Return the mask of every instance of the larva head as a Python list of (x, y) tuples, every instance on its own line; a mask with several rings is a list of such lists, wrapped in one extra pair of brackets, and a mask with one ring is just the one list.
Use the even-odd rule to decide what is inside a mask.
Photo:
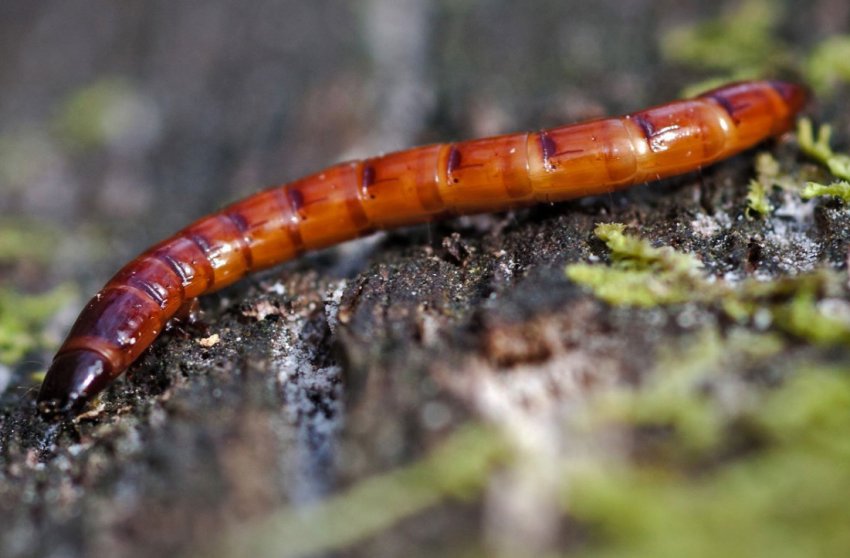
[(803, 109), (809, 100), (809, 92), (807, 88), (798, 84), (790, 82), (776, 80), (772, 80), (768, 82), (770, 86), (784, 101), (790, 115), (793, 117)]
[(79, 412), (90, 398), (105, 388), (112, 377), (112, 367), (106, 358), (95, 351), (81, 349), (62, 353), (56, 356), (49, 369), (40, 390), (38, 397), (39, 412), (45, 416), (54, 416)]
[(774, 80), (772, 81), (754, 81), (734, 83), (703, 93), (700, 97), (716, 104), (726, 115), (734, 132), (734, 152), (753, 146), (770, 136), (777, 136), (792, 129), (798, 113), (807, 102), (808, 94), (804, 87), (794, 83)]

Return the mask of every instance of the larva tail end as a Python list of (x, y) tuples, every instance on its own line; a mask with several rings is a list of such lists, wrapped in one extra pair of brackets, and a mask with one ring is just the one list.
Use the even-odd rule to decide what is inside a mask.
[(106, 358), (96, 352), (88, 350), (74, 350), (56, 356), (47, 373), (38, 396), (38, 410), (45, 417), (75, 414), (79, 412), (89, 399), (106, 387), (112, 377), (112, 367)]

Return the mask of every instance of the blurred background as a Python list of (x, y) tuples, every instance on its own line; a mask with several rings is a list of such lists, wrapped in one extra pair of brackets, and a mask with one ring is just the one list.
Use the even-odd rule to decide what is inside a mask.
[[(210, 0), (123, 2), (104, 0), (4, 0), (0, 5), (0, 390), (16, 385), (12, 398), (36, 384), (31, 375), (42, 371), (82, 304), (130, 257), (195, 219), (263, 187), (286, 182), (337, 162), (427, 143), (546, 127), (633, 110), (675, 98), (694, 85), (767, 74), (804, 79), (826, 98), (845, 90), (850, 76), (850, 5), (846, 0), (763, 0), (706, 2), (699, 0), (508, 1), (504, 0), (366, 0), (355, 2), (324, 0)], [(819, 114), (835, 123), (839, 146), (850, 137), (846, 108), (824, 102)]]

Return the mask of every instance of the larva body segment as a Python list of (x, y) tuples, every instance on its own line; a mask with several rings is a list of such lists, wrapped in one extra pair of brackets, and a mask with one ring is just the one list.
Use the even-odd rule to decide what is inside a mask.
[(311, 250), (327, 247), (377, 230), (430, 221), (447, 215), (506, 210), (535, 202), (550, 202), (609, 192), (631, 185), (691, 171), (739, 152), (791, 128), (795, 116), (805, 103), (806, 91), (796, 84), (774, 81), (754, 81), (727, 85), (690, 100), (677, 101), (618, 118), (603, 119), (541, 131), (416, 148), (360, 161), (339, 164), (303, 179), (255, 194), (197, 222), (151, 248), (122, 268), (86, 306), (51, 364), (39, 395), (39, 407), (44, 414), (75, 412), (141, 355), (185, 302), (235, 282), (248, 273), (275, 265)]

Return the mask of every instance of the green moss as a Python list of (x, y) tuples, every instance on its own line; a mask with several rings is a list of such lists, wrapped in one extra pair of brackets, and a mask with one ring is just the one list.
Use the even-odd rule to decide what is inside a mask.
[(287, 509), (275, 513), (262, 522), (232, 533), (221, 543), (205, 552), (203, 556), (226, 556), (230, 558), (262, 556), (306, 556), (341, 549), (380, 533), (395, 524), (451, 498), (470, 498), (480, 494), (494, 468), (505, 461), (508, 455), (505, 440), (494, 431), (477, 425), (460, 428), (428, 457), (409, 466), (362, 481), (338, 495), (307, 508)]
[(821, 94), (826, 94), (833, 90), (839, 82), (850, 83), (850, 35), (836, 35), (826, 39), (816, 46), (809, 56), (805, 68), (805, 73), (807, 77), (807, 82), (817, 91)]
[(832, 368), (818, 367), (800, 367), (797, 374), (781, 389), (772, 394), (759, 408), (755, 418), (775, 443), (784, 447), (850, 458), (850, 437), (846, 436), (850, 422), (850, 369), (845, 366)]
[(18, 361), (31, 351), (48, 343), (41, 333), (45, 322), (63, 306), (75, 297), (74, 289), (68, 285), (61, 285), (53, 290), (39, 295), (27, 295), (8, 289), (0, 289), (0, 363), (12, 364)]
[(850, 182), (844, 181), (838, 181), (828, 185), (821, 184), (816, 182), (808, 181), (800, 194), (803, 199), (809, 199), (823, 196), (832, 197), (836, 197), (842, 200), (846, 203), (850, 203)]
[(689, 281), (682, 281), (680, 277), (670, 274), (660, 274), (650, 271), (633, 271), (593, 265), (575, 264), (568, 267), (567, 275), (572, 281), (592, 288), (597, 297), (613, 305), (648, 307), (685, 302), (693, 298)]
[(720, 400), (725, 386), (743, 396), (748, 390), (734, 371), (745, 369), (781, 353), (786, 345), (779, 335), (768, 333), (753, 333), (737, 327), (724, 337), (715, 328), (705, 328), (702, 332), (662, 349), (658, 355), (656, 368), (636, 390), (631, 388), (617, 389), (602, 396), (594, 406), (595, 420), (605, 423), (616, 422), (666, 433), (654, 445), (655, 456), (667, 466), (676, 464), (691, 465), (722, 452), (731, 416), (736, 410), (733, 403)]
[(850, 344), (850, 310), (845, 309), (844, 315), (831, 313), (818, 303), (813, 290), (807, 289), (801, 289), (789, 302), (779, 305), (773, 309), (773, 315), (774, 321), (780, 329), (818, 345), (845, 345)]
[[(846, 504), (846, 495), (850, 489), (850, 443), (846, 434), (850, 429), (850, 378), (845, 370), (799, 369), (783, 387), (773, 391), (746, 389), (746, 397), (738, 397), (740, 407), (719, 422), (745, 424), (763, 438), (763, 449), (695, 476), (660, 464), (627, 466), (623, 461), (598, 461), (576, 473), (569, 481), (566, 495), (571, 513), (591, 526), (593, 536), (583, 555), (598, 557), (730, 557), (767, 558), (807, 556), (843, 556), (850, 553), (850, 508)], [(701, 405), (699, 390), (680, 393), (682, 404)], [(635, 392), (636, 404), (650, 396)], [(657, 386), (647, 387), (651, 395)]]
[(768, 358), (780, 352), (784, 346), (783, 341), (773, 334), (753, 334), (739, 329), (734, 331), (724, 340), (715, 329), (708, 328), (700, 334), (686, 340), (683, 347), (661, 349), (656, 369), (637, 390), (629, 388), (612, 391), (601, 398), (594, 410), (597, 421), (623, 423), (665, 433), (653, 447), (666, 464), (697, 461), (708, 453), (716, 452), (723, 441), (729, 411), (718, 403), (706, 388), (713, 383), (728, 381), (728, 370), (742, 367), (745, 361)]
[(649, 307), (689, 302), (716, 305), (729, 317), (742, 324), (768, 316), (771, 325), (778, 330), (810, 342), (823, 345), (844, 343), (850, 336), (850, 320), (829, 314), (822, 306), (818, 296), (840, 296), (842, 280), (835, 271), (825, 270), (767, 281), (750, 280), (734, 284), (713, 280), (700, 272), (700, 264), (694, 256), (677, 252), (669, 247), (655, 248), (645, 241), (624, 232), (624, 224), (599, 224), (595, 232), (611, 250), (612, 264), (569, 264), (565, 274), (573, 281), (590, 289), (599, 298), (615, 306)]
[(55, 229), (38, 221), (7, 218), (0, 218), (0, 264), (13, 264), (24, 260), (45, 263), (52, 259), (55, 253), (59, 239), (58, 234)]
[(625, 234), (625, 225), (617, 223), (600, 223), (595, 228), (594, 233), (600, 240), (604, 241), (611, 252), (611, 257), (614, 263), (622, 269), (667, 271), (673, 273), (692, 274), (702, 267), (701, 262), (692, 255), (680, 253), (668, 247), (656, 248), (646, 241), (634, 236)]
[(55, 127), (59, 136), (70, 149), (85, 150), (98, 148), (105, 144), (111, 137), (125, 131), (121, 128), (131, 124), (122, 109), (134, 95), (134, 90), (126, 80), (114, 76), (98, 80), (78, 90), (63, 103), (56, 118)]
[(604, 241), (611, 252), (612, 266), (573, 264), (567, 267), (567, 276), (575, 282), (592, 288), (598, 297), (612, 304), (648, 307), (692, 300), (695, 295), (693, 289), (700, 280), (699, 270), (702, 264), (693, 256), (680, 253), (668, 247), (657, 248), (642, 239), (624, 233), (625, 226), (617, 223), (607, 224), (598, 224), (595, 230), (597, 237)]
[(833, 175), (842, 180), (850, 181), (850, 155), (834, 153), (830, 145), (832, 130), (831, 126), (827, 124), (822, 125), (815, 135), (812, 123), (808, 118), (802, 118), (798, 121), (797, 138), (800, 149), (808, 156), (826, 166)]
[(735, 79), (749, 78), (762, 74), (784, 63), (789, 56), (787, 47), (775, 38), (775, 30), (783, 15), (780, 3), (766, 0), (748, 0), (737, 5), (735, 10), (726, 12), (717, 20), (673, 28), (661, 37), (661, 53), (667, 60), (696, 67), (727, 72)]
[(832, 128), (826, 124), (821, 126), (815, 134), (811, 121), (806, 118), (801, 118), (798, 123), (797, 135), (800, 148), (808, 156), (827, 167), (832, 174), (842, 180), (827, 185), (811, 181), (807, 182), (801, 193), (802, 199), (809, 199), (823, 196), (836, 197), (850, 203), (850, 160), (850, 156), (843, 154), (837, 154), (832, 150), (830, 143)]
[(731, 4), (734, 8), (725, 12), (717, 19), (672, 28), (661, 36), (660, 51), (668, 61), (723, 74), (686, 88), (683, 95), (687, 97), (730, 81), (759, 78), (775, 74), (782, 69), (806, 76), (806, 82), (821, 95), (832, 93), (837, 83), (850, 83), (850, 35), (837, 35), (826, 38), (815, 46), (808, 55), (802, 54), (780, 40), (777, 31), (786, 13), (784, 3), (772, 0), (749, 0)]
[(668, 247), (656, 248), (646, 241), (632, 235), (625, 234), (625, 226), (617, 223), (605, 224), (596, 225), (595, 235), (605, 242), (611, 253), (611, 265), (600, 265), (579, 263), (567, 265), (566, 274), (571, 280), (592, 289), (596, 296), (614, 305), (649, 307), (689, 301), (709, 293), (699, 289), (704, 283), (700, 274), (701, 263), (693, 256), (680, 253)]
[(770, 213), (773, 208), (769, 201), (768, 196), (774, 185), (778, 185), (781, 175), (779, 164), (773, 156), (767, 152), (760, 152), (756, 158), (756, 168), (757, 174), (756, 178), (750, 181), (747, 197), (747, 216), (752, 218), (754, 213), (757, 215), (764, 216)]
[(799, 179), (789, 173), (783, 172), (779, 162), (768, 152), (759, 152), (756, 156), (755, 160), (756, 178), (750, 181), (747, 197), (747, 207), (745, 211), (748, 218), (754, 218), (758, 216), (765, 216), (774, 210), (769, 200), (769, 195), (773, 189), (777, 188), (788, 191), (799, 192)]
[(753, 214), (763, 216), (769, 214), (773, 208), (769, 201), (768, 196), (769, 191), (763, 182), (756, 179), (752, 179), (749, 184), (747, 198), (747, 216), (752, 218)]
[[(618, 428), (627, 432), (650, 434), (634, 439), (638, 458), (597, 455), (576, 466), (568, 467), (563, 487), (565, 509), (589, 528), (589, 539), (580, 555), (598, 557), (706, 558), (718, 556), (757, 558), (809, 556), (842, 556), (850, 554), (850, 511), (845, 500), (850, 488), (850, 366), (827, 368), (779, 357), (787, 353), (786, 342), (778, 332), (752, 333), (736, 327), (723, 336), (716, 328), (708, 328), (698, 335), (673, 341), (660, 350), (656, 369), (637, 387), (616, 387), (587, 404), (595, 426), (588, 436)], [(717, 297), (720, 304), (733, 303), (742, 319), (751, 319), (756, 313), (767, 312), (775, 328), (817, 344), (850, 346), (850, 318), (846, 313), (846, 278), (827, 270), (765, 282), (750, 281), (724, 287)], [(749, 370), (763, 370), (770, 365), (772, 378), (785, 377), (782, 387), (772, 388), (744, 378)], [(829, 301), (835, 301), (839, 309), (830, 309)]]

